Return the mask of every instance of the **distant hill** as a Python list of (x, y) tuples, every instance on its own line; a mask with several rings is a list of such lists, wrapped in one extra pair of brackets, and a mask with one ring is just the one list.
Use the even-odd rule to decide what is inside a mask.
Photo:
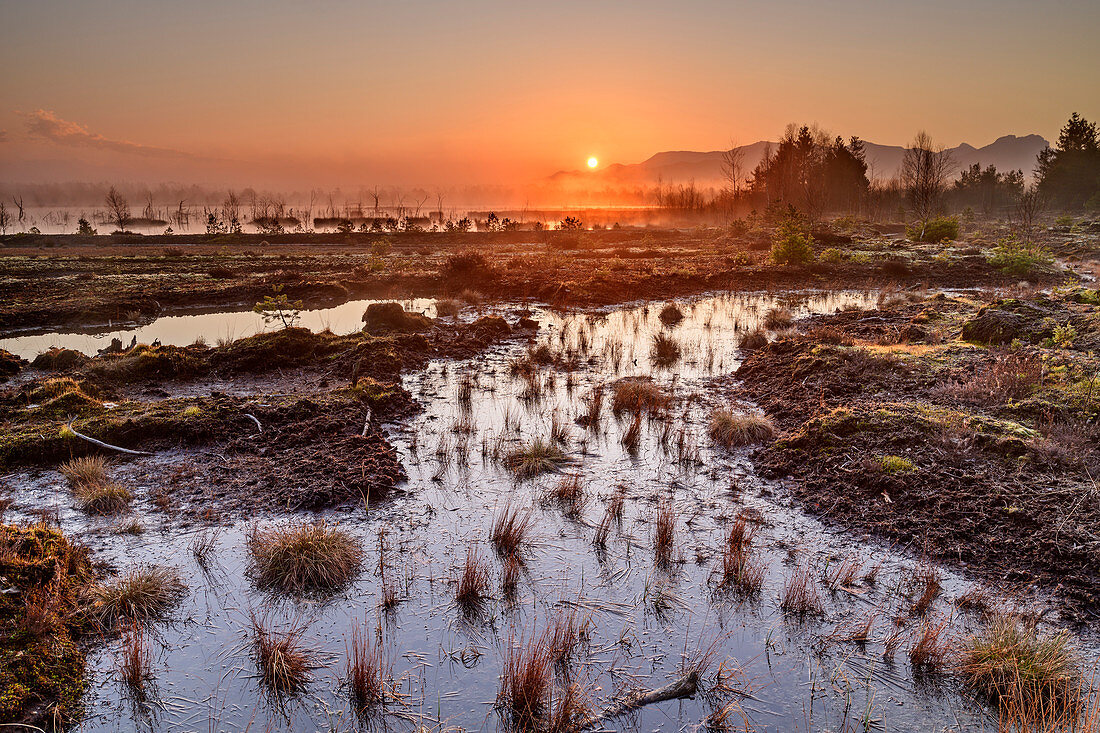
[[(625, 186), (654, 184), (659, 178), (666, 182), (685, 182), (693, 180), (700, 186), (718, 185), (722, 179), (722, 151), (669, 151), (657, 153), (641, 163), (629, 164), (615, 163), (594, 171), (560, 171), (550, 176), (550, 181), (563, 186)], [(959, 172), (976, 162), (984, 166), (995, 165), (998, 171), (1022, 170), (1027, 177), (1033, 173), (1037, 154), (1049, 144), (1043, 137), (1034, 134), (1021, 137), (1006, 135), (983, 147), (977, 148), (965, 143), (949, 150)], [(905, 149), (900, 146), (886, 146), (864, 141), (871, 176), (883, 180), (895, 177), (900, 168)], [(743, 152), (743, 165), (748, 175), (762, 159), (765, 147), (770, 144), (774, 148), (778, 144), (761, 141), (739, 147)]]

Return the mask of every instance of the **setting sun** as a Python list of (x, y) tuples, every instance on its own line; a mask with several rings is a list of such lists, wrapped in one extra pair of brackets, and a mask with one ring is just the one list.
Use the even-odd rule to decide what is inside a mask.
[(587, 166), (590, 168), (596, 168), (598, 164), (598, 159), (595, 157), (589, 157), (587, 160)]

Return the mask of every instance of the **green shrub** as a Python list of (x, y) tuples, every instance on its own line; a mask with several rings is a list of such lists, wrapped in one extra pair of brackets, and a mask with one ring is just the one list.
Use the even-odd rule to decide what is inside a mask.
[(1059, 348), (1067, 349), (1072, 347), (1078, 334), (1076, 330), (1072, 324), (1068, 323), (1063, 326), (1059, 326), (1054, 329), (1051, 337), (1053, 345)]
[(798, 212), (791, 209), (778, 225), (773, 236), (773, 245), (771, 251), (771, 258), (774, 263), (780, 265), (796, 265), (811, 262), (814, 256), (812, 248), (813, 240), (808, 227)]
[(1014, 238), (1002, 239), (989, 258), (989, 263), (1003, 272), (1016, 277), (1026, 277), (1041, 266), (1050, 266), (1053, 262), (1053, 257), (1040, 246), (1023, 244)]
[(952, 217), (934, 217), (925, 222), (916, 222), (906, 228), (907, 237), (913, 241), (936, 243), (958, 239), (960, 230), (958, 218)]
[(844, 261), (848, 258), (847, 253), (835, 247), (825, 249), (820, 256), (824, 261), (832, 263), (839, 263)]

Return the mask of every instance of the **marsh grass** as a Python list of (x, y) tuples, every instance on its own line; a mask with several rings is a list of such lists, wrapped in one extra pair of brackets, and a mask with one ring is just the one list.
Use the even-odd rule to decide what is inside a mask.
[(680, 344), (677, 339), (663, 332), (658, 332), (652, 337), (651, 359), (654, 363), (660, 366), (669, 366), (679, 361), (681, 357), (682, 353)]
[(531, 531), (533, 527), (533, 514), (529, 511), (522, 511), (508, 503), (495, 515), (490, 534), (491, 540), (497, 552), (503, 557), (513, 557), (520, 559), (530, 549)]
[(929, 565), (921, 565), (914, 572), (910, 580), (910, 594), (914, 599), (910, 609), (912, 615), (923, 616), (932, 607), (942, 588), (939, 572)]
[(536, 438), (529, 443), (507, 454), (504, 459), (505, 466), (519, 478), (529, 478), (543, 473), (556, 471), (568, 462), (568, 456), (554, 442)]
[(1023, 711), (1059, 708), (1075, 709), (1080, 707), (1081, 674), (1079, 660), (1070, 645), (1070, 633), (1065, 630), (1045, 634), (1038, 631), (1035, 622), (1024, 622), (1010, 615), (999, 614), (991, 617), (984, 629), (967, 640), (959, 654), (958, 671), (969, 686), (1001, 706)]
[(823, 607), (822, 600), (818, 591), (816, 581), (809, 567), (799, 565), (785, 581), (782, 593), (780, 607), (785, 612), (798, 615), (817, 615), (823, 613)]
[(780, 331), (788, 329), (793, 325), (794, 317), (789, 309), (778, 307), (773, 307), (766, 312), (763, 321), (764, 328), (774, 331)]
[(739, 344), (739, 348), (744, 351), (758, 350), (767, 346), (768, 342), (767, 336), (763, 331), (756, 329), (745, 334), (741, 339)]
[(143, 701), (146, 697), (146, 683), (152, 680), (152, 654), (144, 640), (144, 632), (142, 626), (135, 622), (124, 635), (119, 660), (119, 678), (124, 688), (134, 701)]
[(364, 551), (359, 540), (347, 532), (322, 522), (310, 523), (261, 529), (253, 526), (247, 541), (251, 559), (250, 570), (259, 586), (293, 594), (333, 590), (347, 585), (357, 574), (364, 558)]
[(944, 619), (938, 623), (930, 620), (922, 622), (917, 632), (916, 637), (908, 652), (910, 663), (914, 669), (931, 670), (938, 668), (946, 661), (951, 649), (951, 643), (945, 633), (950, 623), (950, 619)]
[(475, 610), (488, 596), (490, 577), (490, 569), (478, 553), (475, 546), (471, 545), (468, 549), (465, 561), (457, 577), (456, 588), (456, 602), (466, 610)]
[(773, 438), (775, 431), (774, 423), (767, 416), (755, 414), (737, 414), (728, 409), (716, 409), (711, 413), (708, 426), (708, 432), (713, 440), (726, 448), (730, 448), (758, 443)]
[(92, 591), (92, 613), (102, 623), (116, 622), (121, 619), (146, 620), (163, 618), (186, 595), (186, 587), (174, 567), (148, 565), (135, 568), (107, 584), (96, 586)]
[(102, 515), (116, 514), (126, 509), (132, 499), (131, 493), (125, 488), (110, 479), (107, 472), (107, 464), (101, 456), (89, 456), (71, 460), (61, 465), (59, 469), (69, 483), (82, 509), (88, 513)]
[(386, 681), (392, 677), (390, 666), (385, 659), (382, 644), (373, 642), (370, 631), (365, 623), (353, 625), (350, 638), (350, 645), (346, 645), (346, 655), (345, 675), (350, 697), (357, 714), (361, 716), (374, 706), (384, 702), (386, 697)]
[(566, 517), (575, 520), (581, 518), (588, 503), (588, 498), (580, 474), (572, 474), (559, 481), (550, 491), (548, 497), (554, 504), (558, 506)]
[(507, 556), (503, 563), (501, 577), (501, 585), (504, 596), (508, 598), (514, 598), (518, 589), (519, 582), (522, 572), (522, 565), (518, 559), (514, 556)]
[(612, 410), (616, 415), (626, 412), (637, 413), (658, 413), (670, 406), (671, 400), (670, 396), (650, 379), (641, 377), (624, 378), (613, 385)]
[(252, 614), (250, 618), (253, 641), (253, 651), (262, 682), (269, 691), (277, 695), (296, 695), (302, 692), (310, 680), (311, 656), (302, 641), (304, 626), (297, 622), (291, 625), (286, 631), (278, 632), (268, 627), (265, 621)]
[(659, 566), (666, 567), (671, 565), (675, 541), (675, 525), (677, 516), (675, 507), (672, 501), (667, 499), (663, 499), (658, 502), (655, 512), (654, 531), (654, 549), (655, 563)]
[(740, 518), (731, 525), (722, 549), (720, 572), (722, 585), (727, 588), (732, 588), (746, 595), (758, 594), (763, 586), (765, 567), (761, 561), (753, 557), (751, 544), (755, 529)]
[(622, 437), (620, 442), (626, 451), (633, 456), (637, 454), (639, 448), (642, 429), (642, 412), (635, 413)]
[(552, 680), (552, 660), (546, 635), (528, 639), (510, 640), (505, 654), (497, 702), (507, 725), (514, 730), (527, 731), (539, 730), (548, 709)]

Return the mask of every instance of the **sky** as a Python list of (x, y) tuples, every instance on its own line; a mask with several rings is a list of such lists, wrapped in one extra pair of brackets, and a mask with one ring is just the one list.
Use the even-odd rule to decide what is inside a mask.
[(946, 145), (984, 145), (1003, 135), (1036, 133), (1052, 140), (1072, 111), (1100, 118), (1100, 2), (1089, 1), (941, 0), (728, 1), (566, 0), (539, 3), (507, 0), (369, 2), (274, 0), (0, 0), (0, 180), (171, 180), (205, 184), (296, 183), (303, 185), (494, 183), (536, 181), (558, 170), (582, 168), (589, 155), (608, 162), (638, 162), (661, 150), (712, 150), (777, 137), (789, 122), (814, 122), (828, 130), (885, 144), (904, 144), (921, 128)]

